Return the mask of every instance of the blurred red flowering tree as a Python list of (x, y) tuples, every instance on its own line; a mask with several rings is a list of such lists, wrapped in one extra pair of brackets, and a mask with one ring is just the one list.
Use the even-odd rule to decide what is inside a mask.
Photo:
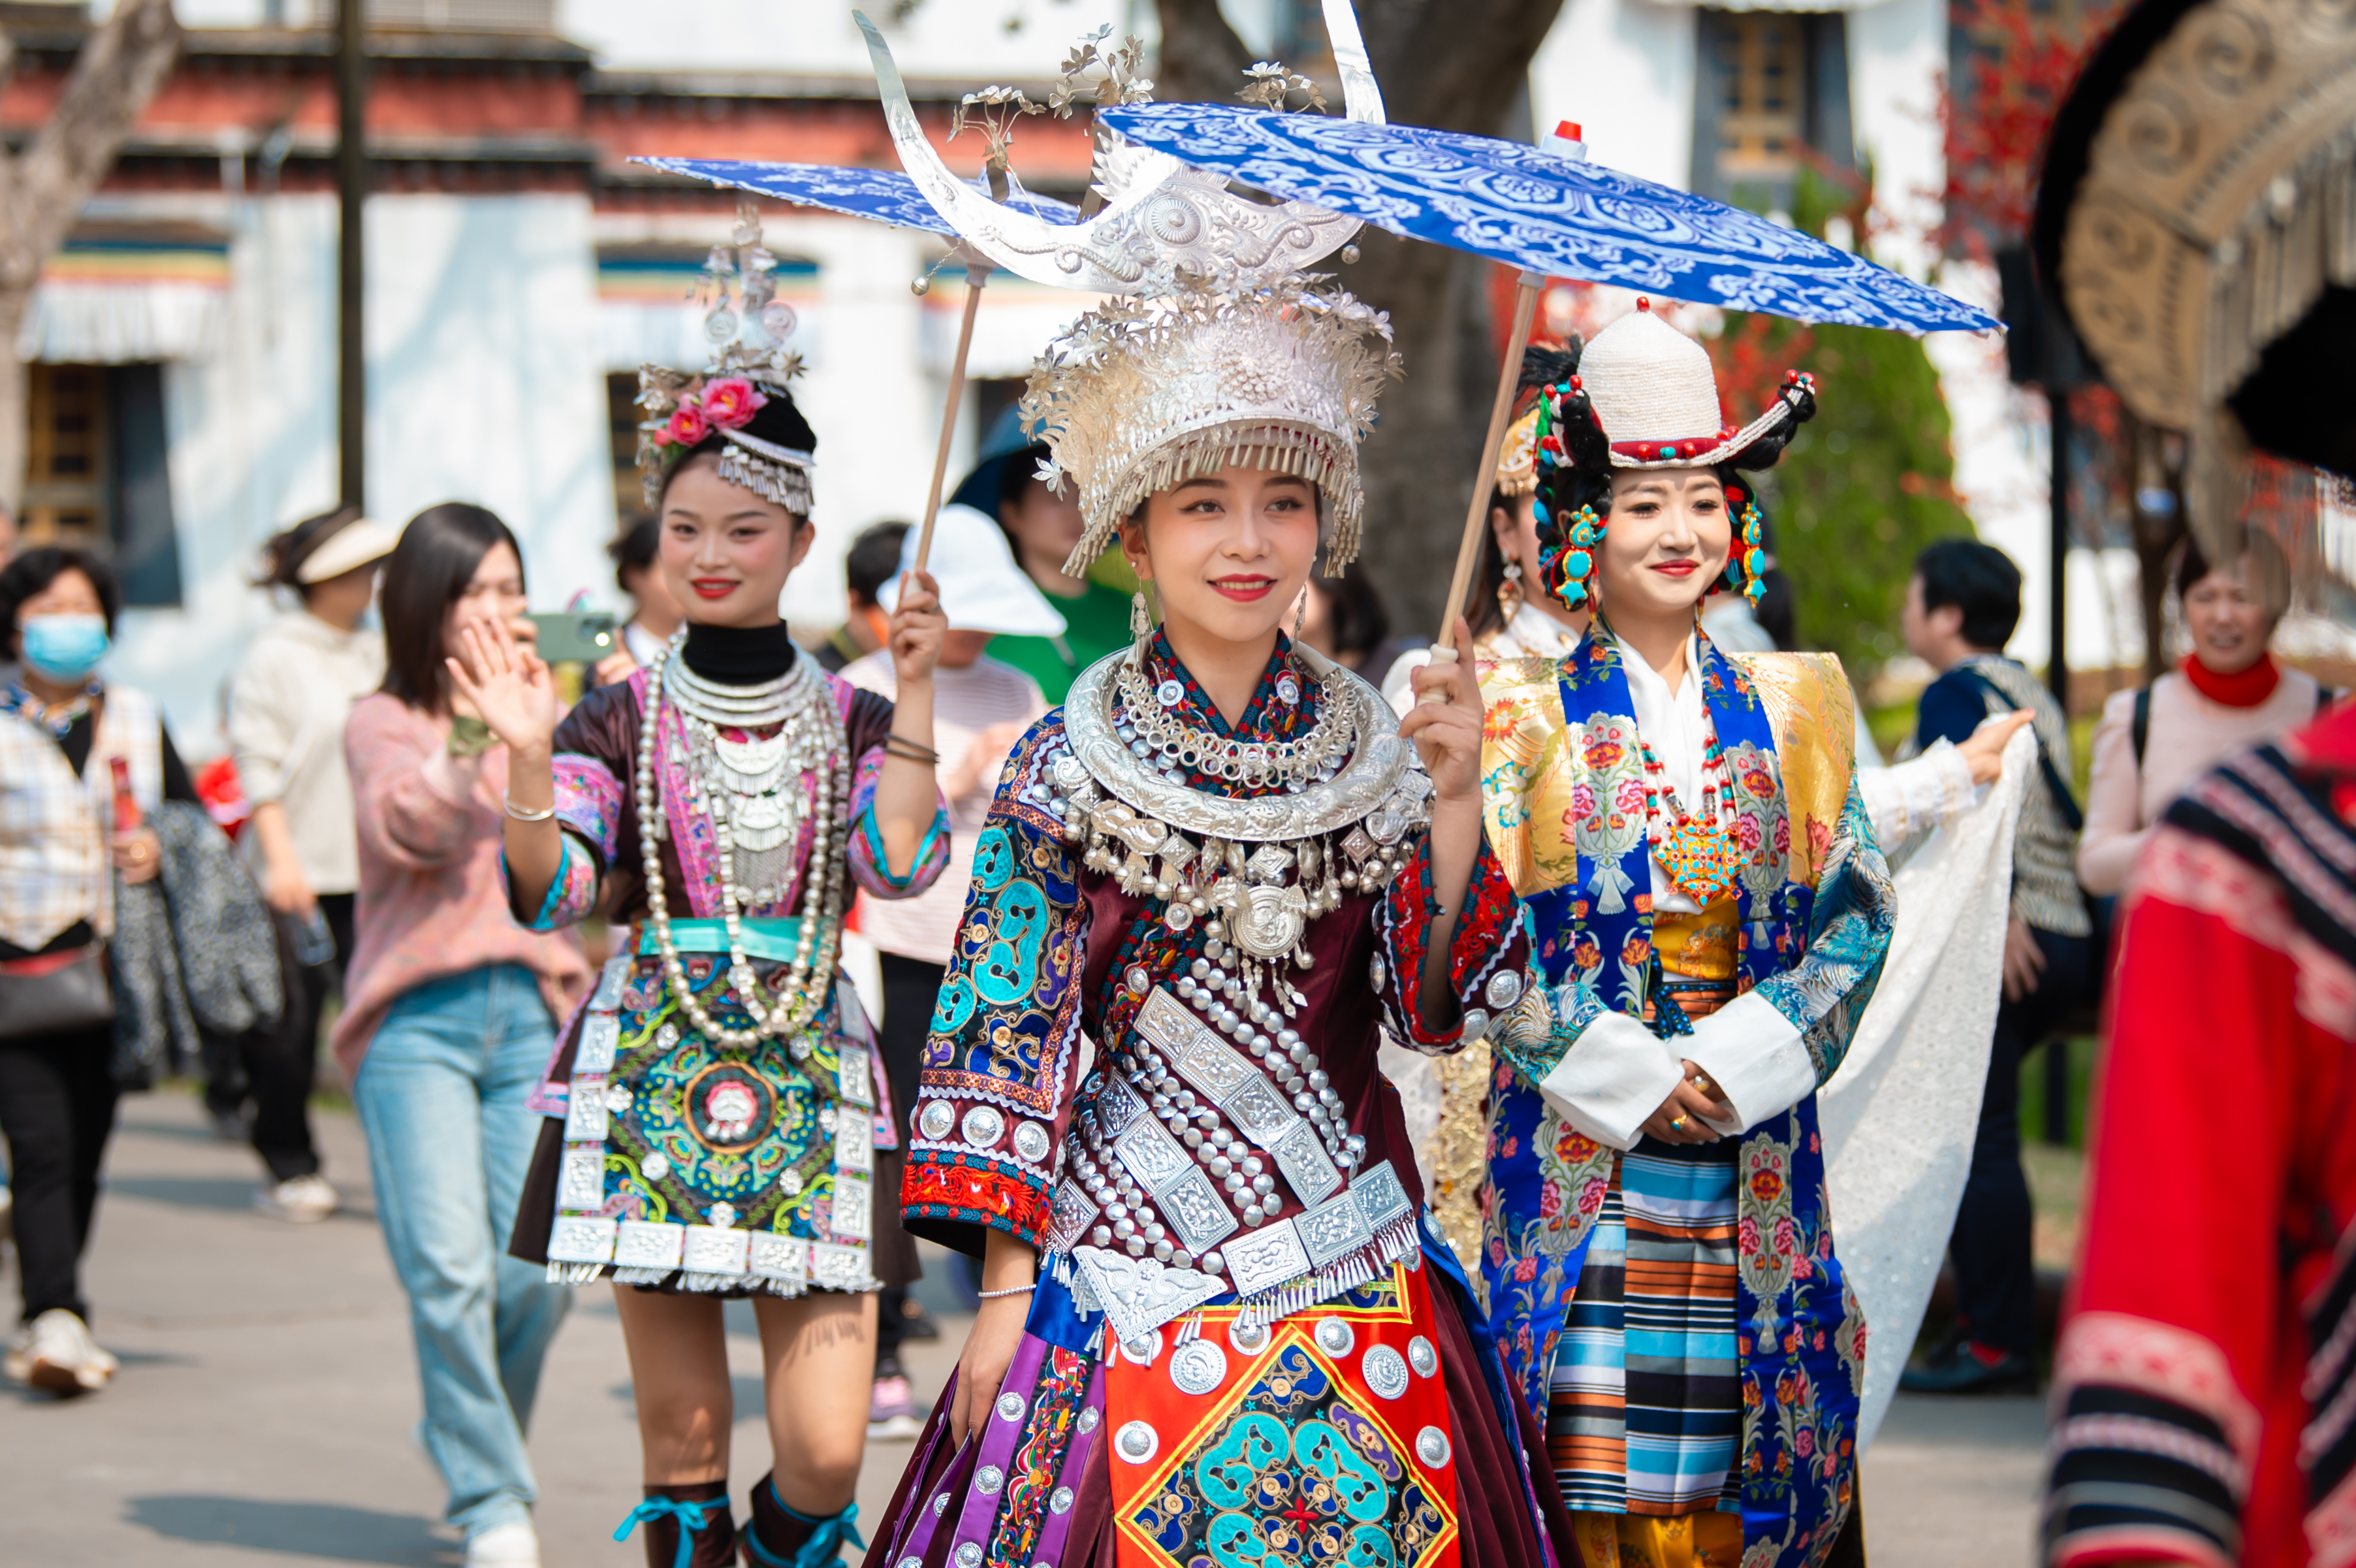
[(2030, 221), (2048, 128), (2087, 54), (2106, 36), (2121, 9), (2118, 0), (1954, 0), (1954, 18), (1971, 44), (1959, 101), (1953, 82), (1944, 84), (1941, 106), (1946, 164), (1943, 226), (1937, 237), (1949, 251), (1980, 258), (2022, 242)]

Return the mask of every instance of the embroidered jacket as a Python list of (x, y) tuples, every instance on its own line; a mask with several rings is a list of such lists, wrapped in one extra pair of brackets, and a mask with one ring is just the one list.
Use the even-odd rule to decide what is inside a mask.
[(1549, 1375), (1617, 1155), (1683, 1075), (1677, 1058), (1689, 1058), (1719, 1081), (1738, 1115), (1737, 1348), (1742, 1417), (1740, 1486), (1746, 1565), (1813, 1563), (1834, 1541), (1853, 1495), (1854, 1436), (1866, 1328), (1834, 1252), (1814, 1093), (1837, 1070), (1877, 978), (1894, 919), (1888, 871), (1855, 786), (1852, 697), (1836, 660), (1818, 655), (1726, 655), (1697, 635), (1698, 680), (1732, 785), (1737, 847), (1735, 967), (1740, 995), (1673, 1043), (1656, 1039), (1640, 1020), (1654, 968), (1652, 886), (1640, 744), (1627, 676), (1612, 639), (1591, 633), (1568, 659), (1515, 660), (1485, 671), (1484, 789), (1490, 837), (1522, 902), (1532, 941), (1533, 985), (1498, 1029), (1482, 1273), (1500, 1347), (1534, 1407), (1545, 1408)]
[[(1076, 1106), (1093, 1101), (1101, 1077), (1079, 1085), (1082, 1032), (1097, 1041), (1124, 1039), (1151, 986), (1171, 983), (1205, 953), (1205, 925), (1172, 930), (1157, 898), (1123, 892), (1117, 876), (1082, 867), (1051, 804), (1053, 765), (1070, 755), (1060, 707), (1033, 725), (1012, 752), (976, 847), (971, 890), (931, 1026), (904, 1196), (907, 1229), (974, 1253), (990, 1228), (1039, 1245), (1048, 1235), (1052, 1191)], [(1435, 902), (1421, 840), (1381, 893), (1355, 892), (1306, 929), (1312, 965), (1288, 976), (1307, 1000), (1296, 1012), (1344, 1105), (1347, 1127), (1367, 1140), (1363, 1169), (1390, 1159), (1412, 1204), (1421, 1197), (1398, 1102), (1375, 1062), (1377, 1026), (1426, 1052), (1455, 1051), (1464, 1041), (1461, 1026), (1436, 1027), (1420, 1015), (1416, 993)], [(1513, 922), (1513, 899), (1496, 860), (1483, 849), (1451, 950), (1451, 985), (1460, 1006), (1486, 1017), (1505, 985), (1517, 997), (1526, 950)], [(1232, 731), (1158, 639), (1151, 675), (1183, 689), (1177, 714), (1195, 728), (1261, 741), (1305, 735), (1315, 721), (1314, 684), (1294, 682), (1282, 639), (1252, 703)], [(1280, 1175), (1278, 1219), (1302, 1210)], [(1269, 791), (1223, 782), (1237, 797)]]
[(2356, 1078), (2356, 709), (2347, 706), (2299, 736), (2232, 758), (2201, 779), (2167, 812), (2141, 857), (2120, 934), (2108, 1052), (2096, 1110), (2080, 1260), (2054, 1360), (2043, 1561), (2061, 1568), (2134, 1560), (2257, 1568), (2356, 1562), (2356, 1140), (2348, 1126)]

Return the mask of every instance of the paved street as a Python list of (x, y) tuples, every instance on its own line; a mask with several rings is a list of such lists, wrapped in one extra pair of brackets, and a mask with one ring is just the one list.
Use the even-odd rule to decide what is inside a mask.
[[(0, 1398), (0, 1493), (8, 1499), (5, 1560), (56, 1568), (121, 1564), (290, 1568), (298, 1563), (428, 1564), (454, 1560), (452, 1535), (439, 1524), (440, 1484), (409, 1434), (420, 1413), (405, 1311), (371, 1220), (360, 1134), (348, 1115), (320, 1117), (331, 1176), (348, 1197), (348, 1211), (316, 1228), (288, 1227), (252, 1212), (252, 1156), (213, 1139), (189, 1097), (157, 1093), (126, 1101), (89, 1274), (99, 1337), (124, 1361), (119, 1382), (102, 1396), (64, 1404), (10, 1387)], [(1972, 1568), (2028, 1562), (2040, 1429), (2038, 1402), (2023, 1399), (1928, 1406), (1901, 1401), (1864, 1468), (1874, 1568)], [(638, 1495), (635, 1429), (618, 1325), (604, 1290), (584, 1291), (551, 1356), (531, 1442), (542, 1489), (538, 1519), (550, 1567), (640, 1563), (639, 1547), (615, 1545), (609, 1532)], [(749, 1312), (740, 1306), (730, 1345), (740, 1400), (734, 1471), (738, 1498), (768, 1464)], [(876, 1521), (908, 1455), (905, 1443), (872, 1444), (860, 1492), (862, 1522)], [(958, 1322), (945, 1341), (909, 1347), (921, 1393), (936, 1389), (952, 1363)]]

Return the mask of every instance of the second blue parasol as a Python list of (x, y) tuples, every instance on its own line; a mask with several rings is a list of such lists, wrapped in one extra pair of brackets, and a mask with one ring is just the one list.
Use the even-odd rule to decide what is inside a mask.
[[(1268, 113), (1215, 104), (1173, 103), (1107, 107), (1102, 120), (1132, 142), (1288, 199), (1315, 204), (1412, 239), (1422, 239), (1521, 269), (1513, 326), (1479, 475), (1493, 471), (1539, 286), (1547, 276), (1605, 283), (1708, 306), (1908, 332), (2001, 329), (1995, 317), (1882, 266), (1755, 214), (1588, 162), (1579, 142), (1558, 136), (1546, 148), (1415, 126)], [(1454, 614), (1463, 598), (1485, 511), (1485, 489), (1476, 482), (1436, 646), (1451, 651)]]

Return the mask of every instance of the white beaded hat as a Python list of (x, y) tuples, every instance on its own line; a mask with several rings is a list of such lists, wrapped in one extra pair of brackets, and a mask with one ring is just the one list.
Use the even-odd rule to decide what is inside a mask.
[(1737, 427), (1724, 419), (1713, 370), (1704, 346), (1665, 322), (1640, 297), (1636, 310), (1606, 328), (1584, 347), (1576, 383), (1587, 392), (1592, 412), (1609, 444), (1611, 466), (1621, 469), (1707, 467), (1725, 462), (1793, 419), (1814, 382), (1801, 371), (1789, 372), (1784, 389), (1768, 411), (1746, 425)]

